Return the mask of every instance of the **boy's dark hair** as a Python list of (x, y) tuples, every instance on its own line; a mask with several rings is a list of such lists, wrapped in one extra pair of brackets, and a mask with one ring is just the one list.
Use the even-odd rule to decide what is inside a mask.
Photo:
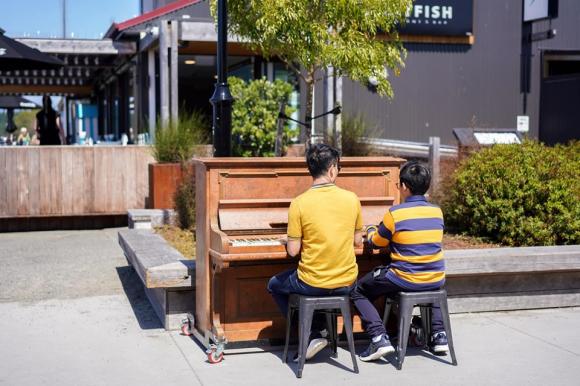
[(409, 189), (413, 195), (424, 195), (430, 187), (431, 175), (429, 168), (425, 165), (417, 161), (409, 161), (403, 165), (400, 171), (400, 184), (404, 183)]
[(340, 158), (340, 154), (338, 150), (326, 144), (315, 144), (308, 147), (306, 154), (306, 160), (309, 172), (313, 178), (317, 178), (325, 174), (333, 164), (338, 166)]

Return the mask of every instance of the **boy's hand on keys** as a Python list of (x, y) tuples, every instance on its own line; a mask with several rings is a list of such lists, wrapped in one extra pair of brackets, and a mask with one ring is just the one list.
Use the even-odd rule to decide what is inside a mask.
[(373, 225), (369, 225), (365, 227), (363, 236), (368, 240), (369, 240), (371, 235), (377, 231), (377, 226)]

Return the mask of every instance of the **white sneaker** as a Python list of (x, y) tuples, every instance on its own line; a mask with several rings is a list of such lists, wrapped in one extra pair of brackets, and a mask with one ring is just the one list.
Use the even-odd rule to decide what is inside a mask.
[(308, 346), (306, 353), (306, 360), (308, 360), (315, 356), (318, 353), (328, 345), (328, 340), (325, 338), (317, 338), (312, 340), (311, 340)]

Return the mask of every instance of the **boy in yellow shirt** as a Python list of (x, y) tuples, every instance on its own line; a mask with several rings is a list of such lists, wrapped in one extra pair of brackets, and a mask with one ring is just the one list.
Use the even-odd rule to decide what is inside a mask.
[[(285, 317), (287, 313), (289, 294), (294, 293), (313, 296), (348, 295), (355, 284), (358, 273), (354, 245), (362, 245), (362, 232), (363, 228), (360, 201), (354, 193), (337, 187), (334, 183), (340, 171), (339, 152), (325, 143), (309, 146), (306, 156), (307, 165), (313, 180), (312, 187), (292, 201), (288, 214), (287, 251), (290, 256), (300, 255), (298, 268), (281, 273), (271, 278), (268, 284), (268, 289)], [(327, 345), (326, 332), (323, 328), (325, 317), (320, 314), (315, 314), (312, 325), (311, 339), (306, 354), (306, 360), (310, 359)]]

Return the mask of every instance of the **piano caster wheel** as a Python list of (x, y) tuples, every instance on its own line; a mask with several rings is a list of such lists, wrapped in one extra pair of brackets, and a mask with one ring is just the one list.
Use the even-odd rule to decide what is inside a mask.
[(181, 331), (181, 335), (188, 336), (189, 336), (193, 335), (191, 329), (191, 324), (189, 320), (190, 319), (186, 319), (182, 321)]
[(206, 352), (209, 363), (214, 364), (221, 362), (223, 359), (223, 351), (218, 351), (217, 346), (215, 345), (211, 345), (209, 349)]

